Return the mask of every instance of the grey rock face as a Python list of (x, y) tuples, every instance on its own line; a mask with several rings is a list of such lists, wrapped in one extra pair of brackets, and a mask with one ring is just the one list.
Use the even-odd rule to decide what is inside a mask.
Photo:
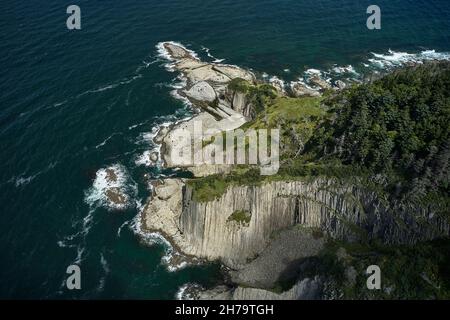
[(346, 83), (341, 80), (337, 80), (335, 83), (337, 88), (340, 90), (345, 89), (347, 85), (346, 84)]
[(202, 82), (197, 83), (188, 90), (184, 92), (188, 97), (199, 101), (212, 102), (216, 99), (216, 93), (211, 85), (204, 81), (200, 81)]
[(298, 271), (304, 260), (309, 257), (316, 256), (324, 246), (326, 240), (322, 237), (315, 237), (311, 230), (307, 230), (303, 228), (294, 228), (282, 232), (272, 240), (265, 250), (254, 260), (240, 270), (231, 272), (232, 280), (235, 283), (242, 284), (247, 287), (268, 288), (266, 289), (274, 288), (278, 282), (282, 281), (284, 282), (298, 278)]
[[(427, 240), (450, 234), (449, 224), (442, 218), (424, 209), (419, 209), (412, 205), (394, 209), (386, 206), (375, 194), (354, 185), (344, 185), (331, 180), (316, 180), (311, 182), (294, 181), (288, 182), (273, 182), (257, 186), (232, 186), (220, 197), (213, 201), (202, 203), (193, 201), (191, 187), (179, 185), (179, 190), (183, 190), (182, 196), (174, 197), (169, 210), (161, 210), (162, 204), (150, 202), (142, 214), (148, 229), (161, 230), (166, 234), (174, 234), (173, 239), (178, 248), (184, 253), (210, 260), (220, 259), (224, 264), (233, 268), (241, 268), (263, 251), (272, 240), (272, 235), (276, 232), (297, 225), (319, 228), (333, 238), (349, 241), (356, 241), (362, 239), (378, 239), (386, 243), (403, 243), (411, 244), (421, 240)], [(246, 228), (227, 222), (230, 215), (237, 210), (244, 210), (251, 213), (251, 220)], [(160, 216), (155, 221), (154, 216)]]
[(320, 292), (321, 284), (320, 280), (317, 276), (316, 278), (312, 279), (307, 278), (300, 281), (296, 284), (289, 290), (281, 293), (277, 293), (263, 289), (249, 288), (238, 287), (233, 293), (232, 300), (314, 300), (320, 298)]

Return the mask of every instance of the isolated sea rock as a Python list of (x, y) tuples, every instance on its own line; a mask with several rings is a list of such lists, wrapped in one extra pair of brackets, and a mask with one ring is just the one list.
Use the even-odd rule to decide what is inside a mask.
[(111, 207), (116, 209), (120, 209), (125, 208), (128, 202), (129, 198), (127, 194), (122, 191), (120, 187), (121, 183), (119, 180), (124, 178), (118, 176), (122, 176), (121, 172), (118, 171), (120, 167), (111, 167), (105, 169), (105, 179), (107, 187), (104, 189), (104, 193), (107, 200)]
[(121, 207), (125, 206), (128, 200), (128, 199), (126, 195), (122, 193), (120, 189), (115, 187), (114, 187), (107, 189), (105, 192), (106, 196), (113, 205), (117, 207)]

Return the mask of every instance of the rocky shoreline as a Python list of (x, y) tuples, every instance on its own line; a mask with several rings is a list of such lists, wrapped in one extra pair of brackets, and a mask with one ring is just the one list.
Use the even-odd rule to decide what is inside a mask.
[[(388, 206), (373, 192), (356, 185), (344, 185), (331, 181), (319, 179), (308, 181), (278, 181), (255, 186), (238, 185), (228, 186), (222, 196), (208, 202), (201, 202), (194, 200), (192, 188), (182, 178), (173, 178), (153, 183), (153, 194), (141, 214), (142, 228), (144, 232), (157, 232), (163, 235), (187, 261), (219, 261), (229, 268), (230, 286), (221, 286), (207, 291), (193, 290), (193, 295), (199, 299), (318, 299), (323, 282), (319, 276), (300, 279), (289, 289), (281, 292), (273, 292), (274, 286), (286, 276), (292, 278), (288, 271), (298, 269), (301, 259), (315, 256), (321, 251), (328, 237), (348, 241), (357, 241), (363, 238), (378, 239), (385, 243), (412, 243), (450, 234), (449, 224), (429, 211), (415, 208), (395, 208)], [(171, 155), (172, 150), (178, 150), (202, 142), (179, 139), (176, 133), (178, 128), (194, 134), (194, 122), (201, 121), (205, 131), (209, 129), (222, 132), (239, 128), (251, 119), (252, 106), (242, 93), (230, 89), (228, 85), (233, 79), (243, 79), (254, 85), (258, 81), (253, 73), (235, 66), (203, 62), (191, 51), (178, 44), (166, 42), (159, 46), (169, 61), (168, 70), (181, 73), (184, 86), (176, 92), (189, 101), (200, 111), (191, 118), (160, 130), (154, 139), (155, 143), (161, 144), (161, 160), (166, 168), (181, 168), (191, 172), (197, 178), (231, 171), (231, 165), (210, 165), (196, 166), (176, 163)], [(347, 85), (339, 80), (332, 85), (316, 74), (311, 77), (309, 86), (302, 81), (290, 83), (287, 88), (281, 81), (274, 81), (273, 85), (281, 95), (315, 97), (328, 90), (341, 90)], [(230, 218), (237, 212), (249, 212), (249, 221), (245, 225)], [(312, 234), (315, 228), (324, 232), (319, 236)], [(410, 225), (406, 230), (403, 226), (406, 222)]]

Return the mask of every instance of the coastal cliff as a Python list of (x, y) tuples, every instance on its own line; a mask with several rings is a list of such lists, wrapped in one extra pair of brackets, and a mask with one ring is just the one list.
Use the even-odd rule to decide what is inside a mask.
[[(185, 185), (181, 180), (169, 180), (155, 188), (155, 200), (150, 201), (143, 213), (144, 226), (149, 230), (160, 231), (169, 236), (177, 247), (185, 254), (212, 260), (219, 259), (229, 267), (236, 268), (244, 265), (259, 255), (266, 247), (276, 233), (280, 231), (296, 225), (318, 228), (333, 238), (348, 241), (364, 241), (376, 239), (389, 244), (408, 244), (449, 235), (450, 231), (449, 224), (442, 218), (425, 209), (419, 209), (413, 206), (396, 208), (385, 204), (376, 194), (355, 185), (342, 184), (332, 180), (318, 179), (310, 182), (296, 181), (285, 181), (267, 183), (259, 186), (230, 186), (223, 195), (212, 201), (206, 202), (193, 201), (193, 191), (189, 184)], [(250, 219), (246, 224), (233, 218), (233, 212), (249, 212)], [(166, 205), (162, 206), (160, 193), (166, 194), (167, 188), (177, 187), (164, 198), (172, 210), (166, 210)]]
[[(165, 168), (183, 168), (195, 175), (193, 179), (172, 178), (153, 182), (153, 194), (141, 214), (142, 228), (146, 231), (161, 233), (171, 242), (175, 249), (187, 257), (220, 262), (227, 267), (230, 283), (207, 291), (196, 292), (197, 298), (258, 299), (309, 299), (345, 296), (342, 290), (329, 289), (344, 278), (343, 287), (355, 288), (357, 276), (370, 260), (372, 244), (386, 246), (382, 250), (414, 245), (450, 236), (448, 213), (448, 133), (445, 129), (445, 108), (432, 108), (426, 112), (427, 106), (444, 106), (439, 99), (449, 93), (442, 80), (450, 66), (445, 64), (429, 64), (385, 77), (373, 84), (361, 84), (349, 88), (341, 81), (332, 86), (317, 74), (310, 78), (308, 87), (303, 82), (291, 83), (289, 90), (280, 79), (271, 84), (258, 83), (252, 73), (234, 66), (202, 62), (185, 47), (166, 42), (162, 46), (169, 57), (171, 71), (178, 71), (186, 81), (178, 93), (200, 109), (199, 113), (159, 132), (155, 139), (161, 144), (161, 157)], [(248, 166), (182, 163), (175, 161), (173, 150), (190, 149), (198, 143), (210, 154), (214, 151), (209, 136), (199, 136), (195, 141), (182, 139), (195, 133), (195, 121), (201, 121), (204, 129), (223, 133), (238, 128), (280, 128), (281, 168), (275, 176), (263, 178)], [(329, 263), (318, 258), (334, 243), (338, 243), (330, 260), (340, 263), (338, 279), (322, 278), (320, 270)], [(348, 244), (367, 245), (368, 259), (352, 258), (352, 254), (336, 254)], [(407, 104), (408, 112), (404, 110), (403, 83), (410, 83), (412, 78), (416, 81), (414, 94), (407, 99), (420, 101), (416, 110), (413, 104)], [(430, 88), (440, 88), (442, 95), (430, 95)], [(312, 266), (317, 269), (307, 275), (305, 270)], [(417, 272), (412, 269), (407, 276), (414, 278)], [(363, 261), (356, 272), (356, 261)], [(398, 277), (391, 276), (394, 287)], [(362, 290), (356, 297), (366, 296)], [(431, 256), (430, 261), (442, 261)], [(399, 290), (398, 297), (406, 293)]]

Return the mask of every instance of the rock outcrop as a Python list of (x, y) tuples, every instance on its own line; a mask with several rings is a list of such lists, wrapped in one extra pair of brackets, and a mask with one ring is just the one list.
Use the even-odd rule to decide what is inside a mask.
[(173, 63), (170, 67), (171, 70), (181, 72), (183, 77), (187, 79), (185, 88), (180, 89), (179, 93), (196, 102), (212, 102), (217, 98), (219, 102), (230, 108), (231, 108), (233, 96), (227, 96), (227, 85), (232, 79), (241, 78), (253, 84), (256, 80), (254, 74), (248, 71), (235, 66), (222, 64), (202, 62), (190, 51), (180, 45), (170, 42), (162, 43), (162, 46), (169, 58)]
[[(163, 50), (171, 61), (170, 70), (180, 72), (185, 80), (185, 86), (178, 90), (179, 94), (187, 98), (195, 105), (201, 109), (200, 113), (188, 120), (177, 124), (155, 138), (155, 143), (162, 143), (162, 159), (165, 167), (183, 167), (192, 171), (197, 176), (204, 176), (210, 173), (225, 172), (229, 171), (229, 166), (212, 163), (194, 163), (194, 159), (201, 159), (192, 154), (191, 161), (176, 159), (172, 156), (172, 151), (192, 149), (196, 145), (202, 146), (205, 136), (194, 136), (194, 127), (195, 121), (202, 126), (202, 134), (208, 131), (215, 132), (224, 132), (238, 128), (248, 121), (249, 107), (246, 103), (245, 95), (235, 92), (230, 92), (228, 85), (230, 81), (236, 78), (243, 79), (253, 84), (256, 80), (253, 73), (235, 66), (221, 64), (202, 62), (193, 53), (180, 45), (170, 42), (162, 43)], [(214, 151), (211, 144), (205, 152), (210, 155)], [(197, 148), (193, 153), (199, 153), (204, 151)], [(180, 139), (181, 134), (184, 138)]]
[(320, 96), (320, 92), (316, 90), (310, 88), (305, 85), (304, 83), (300, 82), (291, 82), (291, 90), (292, 94), (296, 97), (315, 97)]
[(331, 85), (326, 81), (317, 75), (313, 75), (315, 76), (311, 77), (310, 82), (314, 85), (318, 87), (322, 90), (324, 90), (331, 89)]

